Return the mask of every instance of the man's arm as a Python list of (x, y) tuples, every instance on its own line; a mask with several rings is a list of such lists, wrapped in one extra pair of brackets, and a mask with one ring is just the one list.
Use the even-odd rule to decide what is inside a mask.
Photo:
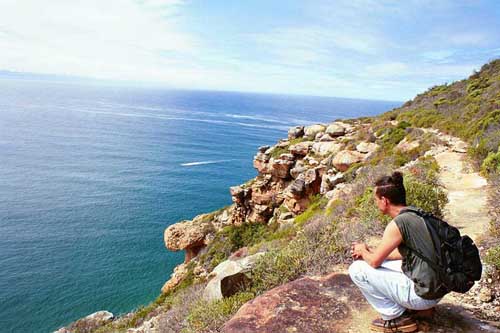
[(375, 268), (379, 267), (382, 262), (387, 259), (401, 259), (401, 256), (397, 250), (398, 245), (402, 242), (402, 237), (398, 227), (392, 220), (387, 226), (384, 232), (381, 243), (372, 252), (364, 243), (357, 243), (353, 245), (353, 258), (361, 258), (367, 262), (371, 266)]

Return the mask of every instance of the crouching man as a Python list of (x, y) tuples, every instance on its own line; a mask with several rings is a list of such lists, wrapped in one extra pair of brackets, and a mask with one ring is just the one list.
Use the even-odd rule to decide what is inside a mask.
[(436, 294), (435, 289), (438, 279), (436, 272), (423, 260), (408, 249), (418, 249), (429, 258), (436, 260), (436, 254), (431, 237), (424, 220), (417, 215), (409, 211), (405, 212), (406, 204), (406, 194), (401, 173), (396, 172), (391, 175), (380, 178), (375, 184), (374, 192), (376, 204), (381, 212), (393, 218), (386, 228), (381, 241), (376, 249), (370, 249), (365, 243), (353, 243), (351, 250), (352, 255), (355, 260), (349, 268), (349, 274), (354, 283), (358, 286), (365, 298), (382, 317), (373, 320), (371, 327), (372, 331), (387, 332), (413, 332), (417, 330), (417, 324), (410, 314), (410, 310), (423, 310), (432, 309), (438, 302), (443, 295)]

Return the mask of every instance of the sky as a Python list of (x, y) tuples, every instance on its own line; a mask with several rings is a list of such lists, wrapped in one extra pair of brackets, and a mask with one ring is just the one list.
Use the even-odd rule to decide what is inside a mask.
[(500, 56), (500, 1), (462, 0), (407, 0), (403, 1), (367, 0), (330, 1), (260, 0), (245, 1), (195, 0), (0, 0), (0, 70), (32, 73), (77, 76), (134, 83), (147, 82), (173, 88), (219, 90), (346, 97), (403, 101), (435, 85), (466, 78), (485, 63)]

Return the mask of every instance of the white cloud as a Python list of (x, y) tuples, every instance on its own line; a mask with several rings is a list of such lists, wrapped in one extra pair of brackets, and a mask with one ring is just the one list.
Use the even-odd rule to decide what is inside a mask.
[[(33, 72), (81, 75), (102, 78), (146, 79), (161, 68), (175, 66), (179, 55), (193, 53), (196, 44), (192, 37), (177, 31), (175, 27), (175, 15), (178, 7), (183, 2), (176, 0), (151, 0), (139, 2), (131, 0), (92, 0), (82, 1), (54, 0), (48, 1), (26, 0), (3, 0), (0, 4), (0, 29), (2, 33), (0, 41), (0, 69)], [(167, 69), (165, 76), (176, 75)], [(170, 59), (164, 54), (171, 54)]]

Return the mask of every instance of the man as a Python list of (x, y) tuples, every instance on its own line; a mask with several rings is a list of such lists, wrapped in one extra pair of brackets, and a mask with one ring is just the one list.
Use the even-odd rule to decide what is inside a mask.
[(383, 214), (391, 216), (393, 220), (387, 225), (380, 243), (376, 249), (370, 249), (365, 243), (353, 243), (351, 251), (354, 261), (349, 268), (349, 273), (353, 281), (360, 289), (367, 300), (382, 317), (373, 321), (371, 325), (372, 330), (382, 332), (413, 332), (417, 330), (417, 325), (415, 321), (410, 315), (408, 310), (425, 310), (433, 308), (438, 302), (442, 296), (434, 293), (439, 282), (435, 271), (424, 261), (410, 251), (408, 247), (418, 249), (429, 258), (436, 259), (436, 255), (430, 234), (423, 219), (411, 212), (404, 212), (406, 205), (406, 195), (401, 172), (395, 172), (390, 176), (386, 176), (377, 180), (374, 192), (375, 200), (379, 209)]

